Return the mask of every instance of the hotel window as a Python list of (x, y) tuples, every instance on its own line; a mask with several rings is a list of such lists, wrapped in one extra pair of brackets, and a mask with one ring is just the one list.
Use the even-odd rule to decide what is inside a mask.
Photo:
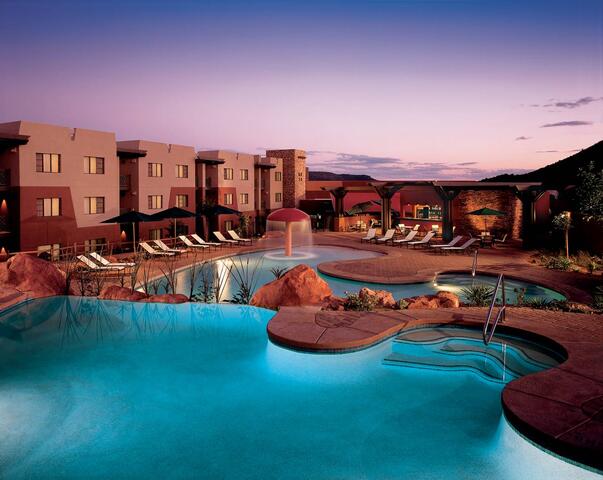
[(304, 177), (303, 172), (298, 172), (298, 181), (303, 181), (304, 179)]
[(84, 214), (101, 214), (105, 212), (105, 197), (84, 197)]
[(240, 179), (245, 181), (248, 180), (249, 180), (249, 170), (247, 169), (241, 169), (240, 172)]
[(176, 165), (176, 177), (179, 178), (188, 178), (188, 165)]
[(36, 201), (36, 208), (37, 216), (41, 217), (60, 216), (61, 214), (61, 198), (38, 198)]
[(101, 251), (104, 245), (106, 245), (106, 239), (104, 238), (96, 238), (98, 239), (85, 240), (84, 243), (84, 248), (86, 253), (91, 252), (97, 251)]
[(188, 206), (188, 195), (183, 194), (180, 194), (176, 195), (176, 206), (180, 208), (187, 208)]
[(282, 181), (282, 172), (278, 171), (276, 172), (275, 173), (275, 181), (280, 182)]
[(148, 198), (148, 209), (159, 209), (163, 208), (163, 196), (161, 195), (149, 195)]
[(149, 163), (148, 166), (148, 176), (151, 177), (161, 177), (163, 176), (162, 165), (161, 163)]
[(276, 192), (275, 195), (275, 202), (282, 202), (282, 193), (280, 192)]
[(36, 172), (51, 173), (60, 173), (60, 154), (40, 153), (36, 153)]
[(149, 231), (149, 239), (152, 240), (160, 240), (161, 238), (161, 229), (152, 229), (150, 230)]
[(224, 205), (232, 205), (233, 203), (233, 194), (231, 193), (225, 193), (224, 196)]
[(224, 168), (224, 180), (233, 180), (233, 168)]
[(224, 230), (228, 231), (233, 229), (233, 224), (232, 220), (226, 220), (224, 223)]
[(240, 196), (240, 200), (239, 198), (240, 203), (244, 205), (249, 203), (249, 194), (247, 193), (241, 193)]
[(87, 174), (104, 174), (104, 158), (100, 157), (86, 156), (84, 158), (84, 172)]

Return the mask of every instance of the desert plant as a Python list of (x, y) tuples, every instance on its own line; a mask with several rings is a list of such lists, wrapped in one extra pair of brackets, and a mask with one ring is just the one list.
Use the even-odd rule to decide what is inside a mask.
[(231, 274), (239, 289), (231, 301), (232, 303), (249, 304), (257, 286), (258, 276), (263, 259), (261, 259), (257, 262), (252, 262), (248, 257), (244, 260), (239, 258), (234, 258), (230, 266)]
[(467, 304), (473, 306), (478, 306), (480, 307), (487, 306), (490, 304), (494, 291), (493, 287), (485, 284), (476, 284), (466, 288), (463, 288), (461, 292), (464, 297)]
[(159, 264), (159, 269), (165, 281), (165, 289), (166, 293), (170, 293), (175, 294), (177, 287), (177, 269), (176, 267), (177, 263), (176, 256), (172, 256), (164, 259)]
[(282, 277), (288, 270), (288, 268), (283, 266), (275, 266), (270, 269), (270, 271), (276, 279), (278, 279)]
[[(153, 258), (150, 258), (143, 262), (140, 269), (141, 277), (141, 285), (143, 290), (146, 295), (151, 295), (151, 288), (155, 286), (157, 282), (153, 283), (151, 280), (154, 262)], [(137, 278), (133, 279), (134, 285), (136, 284), (136, 279)]]
[(559, 308), (561, 305), (551, 303), (551, 300), (541, 297), (534, 297), (526, 301), (526, 306), (535, 309), (549, 309), (553, 307)]
[(545, 257), (544, 264), (545, 268), (556, 270), (567, 271), (571, 269), (572, 263), (570, 259), (566, 257), (562, 256), (552, 256), (550, 257)]
[(603, 222), (603, 171), (596, 168), (594, 162), (590, 162), (587, 168), (581, 168), (578, 172), (578, 180), (575, 191), (576, 205), (578, 213), (587, 221)]
[(409, 302), (404, 299), (400, 299), (397, 306), (399, 310), (407, 309), (409, 305)]
[(514, 288), (514, 290), (513, 290), (516, 295), (516, 305), (519, 306), (524, 305), (526, 301), (526, 296), (527, 288), (523, 287), (525, 288)]
[(596, 286), (593, 292), (593, 301), (592, 305), (594, 309), (599, 310), (603, 310), (603, 285)]
[(199, 253), (198, 249), (193, 249), (192, 255), (193, 255), (191, 267), (189, 269), (188, 281), (189, 283), (189, 300), (192, 300), (196, 283), (197, 277), (199, 270), (198, 257)]
[(245, 214), (240, 214), (238, 218), (238, 225), (236, 229), (236, 232), (241, 236), (247, 237), (249, 235), (250, 231), (251, 220), (249, 216)]
[(345, 292), (345, 297), (343, 305), (345, 311), (370, 311), (374, 310), (376, 303), (376, 299), (371, 296), (364, 296), (362, 297), (355, 293)]

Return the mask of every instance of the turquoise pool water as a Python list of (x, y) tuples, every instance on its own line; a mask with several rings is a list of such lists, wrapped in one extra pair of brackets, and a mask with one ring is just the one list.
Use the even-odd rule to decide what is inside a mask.
[(588, 479), (601, 477), (543, 452), (517, 435), (502, 418), (500, 396), (503, 385), (467, 371), (448, 371), (390, 366), (384, 360), (394, 352), (394, 341), (387, 341), (364, 351), (337, 355), (315, 355), (278, 348), (267, 340), (266, 325), (274, 312), (244, 306), (191, 304), (169, 305), (103, 301), (83, 298), (56, 297), (32, 302), (0, 315), (0, 477), (8, 479), (35, 478), (158, 478), (254, 479), (437, 479), (478, 478), (501, 479)]
[[(290, 268), (303, 263), (315, 268), (320, 263), (330, 261), (360, 259), (382, 256), (376, 252), (340, 247), (314, 246), (295, 248), (296, 260), (284, 260), (278, 251), (260, 252), (247, 254), (216, 261), (215, 266), (224, 276), (228, 266), (234, 262), (238, 265), (245, 265), (250, 271), (255, 269), (255, 289), (275, 279), (271, 269), (275, 267)], [(451, 291), (463, 298), (462, 289), (474, 283), (495, 286), (496, 277), (479, 275), (474, 278), (469, 274), (443, 274), (438, 276), (435, 282), (408, 284), (381, 284), (353, 281), (321, 274), (319, 275), (328, 282), (334, 293), (339, 296), (344, 296), (346, 291), (355, 292), (365, 286), (375, 289), (382, 289), (392, 292), (396, 299), (420, 295), (433, 294), (442, 290)], [(517, 295), (516, 290), (525, 289), (525, 298), (538, 298), (564, 300), (563, 295), (544, 287), (525, 282), (506, 279), (506, 290), (508, 302), (515, 303)], [(189, 294), (191, 274), (187, 269), (178, 273), (177, 290), (181, 293)], [(227, 277), (226, 286), (222, 300), (229, 300), (234, 297), (238, 289), (238, 285), (232, 277)], [(200, 286), (201, 278), (197, 275), (196, 286)], [(471, 267), (471, 259), (467, 259), (468, 272)]]

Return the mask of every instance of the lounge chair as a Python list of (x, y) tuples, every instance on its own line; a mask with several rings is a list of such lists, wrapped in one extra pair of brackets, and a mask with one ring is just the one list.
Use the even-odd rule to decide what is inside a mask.
[(388, 229), (383, 237), (377, 238), (376, 241), (378, 243), (382, 243), (387, 244), (387, 242), (393, 241), (394, 236), (395, 232), (395, 229)]
[(367, 241), (365, 242), (370, 242), (374, 240), (376, 240), (376, 228), (370, 228), (368, 231), (366, 236), (365, 236), (360, 239), (361, 243)]
[(80, 262), (84, 263), (90, 270), (97, 271), (120, 271), (126, 268), (123, 266), (109, 266), (99, 265), (95, 263), (89, 258), (84, 255), (78, 255), (77, 258)]
[(179, 235), (179, 239), (184, 243), (187, 248), (199, 249), (203, 249), (209, 248), (209, 245), (199, 244), (195, 244), (184, 235)]
[(167, 252), (162, 250), (160, 251), (153, 248), (152, 246), (145, 242), (140, 242), (139, 244), (146, 252), (147, 253), (154, 256), (173, 256), (176, 254), (172, 252)]
[(427, 246), (433, 237), (435, 236), (436, 232), (433, 231), (429, 231), (421, 240), (408, 242), (407, 245), (414, 247), (418, 247)]
[(190, 235), (190, 237), (191, 237), (201, 245), (212, 246), (217, 248), (218, 247), (222, 247), (222, 244), (217, 242), (207, 242), (201, 237), (197, 234), (195, 233)]
[(508, 235), (506, 232), (501, 239), (494, 238), (493, 240), (493, 244), (497, 244), (498, 243), (502, 244), (506, 242)]
[(415, 231), (419, 231), (420, 228), (420, 224), (416, 224), (413, 228), (412, 230)]
[(111, 262), (96, 252), (91, 252), (89, 255), (103, 266), (124, 267), (132, 267), (136, 265), (135, 262)]
[(239, 235), (233, 230), (228, 230), (227, 232), (232, 238), (234, 240), (240, 243), (247, 244), (252, 244), (252, 239), (239, 237)]
[(414, 239), (414, 237), (419, 233), (415, 230), (411, 230), (407, 235), (405, 238), (401, 239), (393, 240), (393, 245), (397, 245), (402, 246), (400, 245), (406, 244)]
[(179, 254), (186, 253), (186, 249), (177, 249), (168, 247), (162, 240), (154, 240), (154, 243), (158, 246), (161, 251), (174, 253), (175, 254)]
[(240, 243), (235, 240), (226, 239), (221, 232), (217, 231), (215, 231), (213, 232), (214, 236), (222, 243), (231, 245)]
[(469, 239), (461, 246), (442, 247), (442, 251), (447, 253), (448, 252), (466, 252), (472, 245), (480, 240), (479, 238), (474, 237)]
[(429, 245), (430, 248), (437, 249), (434, 251), (437, 251), (442, 248), (446, 247), (450, 247), (454, 246), (459, 243), (461, 239), (462, 240), (463, 236), (455, 236), (449, 243), (445, 244), (433, 244)]

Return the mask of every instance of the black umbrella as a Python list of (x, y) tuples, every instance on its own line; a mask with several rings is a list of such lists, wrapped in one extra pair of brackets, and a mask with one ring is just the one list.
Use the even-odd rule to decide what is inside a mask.
[(196, 214), (190, 211), (183, 209), (179, 207), (172, 207), (165, 210), (155, 213), (150, 217), (154, 220), (164, 220), (169, 219), (173, 220), (174, 224), (174, 236), (176, 236), (176, 223), (178, 218), (189, 218), (196, 217)]
[(132, 237), (133, 250), (136, 251), (135, 244), (136, 246), (135, 231), (135, 225), (140, 222), (146, 222), (153, 221), (153, 216), (134, 210), (130, 211), (125, 213), (109, 219), (103, 221), (100, 223), (115, 223), (119, 224), (126, 223), (131, 223), (133, 236)]
[(368, 212), (373, 207), (376, 205), (380, 205), (381, 203), (380, 201), (372, 200), (371, 201), (367, 201), (355, 204), (346, 213), (350, 216)]
[(205, 205), (201, 207), (199, 213), (206, 216), (229, 215), (238, 215), (242, 213), (229, 207), (217, 204), (215, 205)]

